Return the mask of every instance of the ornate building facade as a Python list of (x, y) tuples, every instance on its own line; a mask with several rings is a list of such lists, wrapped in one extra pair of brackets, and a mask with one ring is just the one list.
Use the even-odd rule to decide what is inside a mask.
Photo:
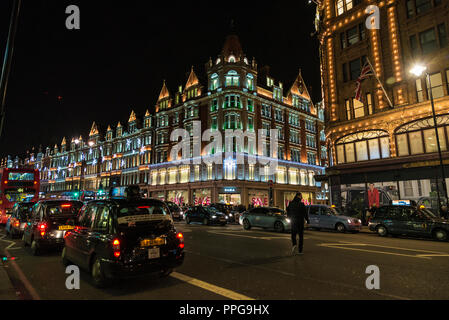
[[(439, 0), (319, 0), (317, 9), (316, 24), (320, 47), (323, 97), (323, 102), (326, 112), (326, 135), (330, 157), (330, 167), (326, 172), (332, 186), (332, 201), (340, 202), (341, 187), (347, 185), (365, 185), (372, 182), (378, 186), (395, 190), (395, 196), (401, 198), (417, 198), (425, 196), (434, 196), (437, 189), (441, 191), (443, 186), (435, 184), (435, 178), (440, 176), (436, 137), (430, 100), (430, 92), (434, 98), (440, 144), (445, 164), (448, 165), (449, 125), (449, 48), (448, 44), (449, 18), (449, 1)], [(376, 76), (371, 76), (362, 82), (363, 103), (355, 99), (356, 82), (367, 60), (371, 64)], [(425, 64), (431, 80), (427, 83), (424, 75), (417, 78), (409, 72), (416, 63)], [(380, 28), (366, 28), (378, 23)], [(368, 11), (367, 7), (375, 5)]]
[[(68, 141), (64, 138), (59, 146), (41, 152), (34, 158), (29, 157), (25, 162), (33, 165), (41, 171), (42, 192), (49, 193), (76, 190), (97, 190), (101, 187), (122, 186), (138, 183), (148, 197), (156, 198), (191, 204), (221, 202), (246, 205), (269, 205), (270, 198), (276, 206), (283, 208), (293, 198), (296, 191), (302, 191), (306, 200), (314, 203), (326, 200), (325, 186), (315, 181), (314, 176), (323, 174), (327, 161), (324, 132), (324, 109), (315, 106), (312, 102), (300, 72), (289, 88), (275, 81), (265, 69), (258, 72), (256, 60), (249, 61), (242, 50), (238, 37), (230, 34), (226, 40), (222, 51), (217, 58), (206, 63), (204, 81), (200, 80), (192, 67), (186, 84), (171, 92), (164, 81), (152, 115), (147, 111), (143, 117), (139, 117), (132, 111), (127, 124), (123, 125), (119, 122), (113, 130), (110, 125), (102, 135), (94, 121), (88, 137), (75, 137)], [(231, 151), (232, 157), (223, 160), (223, 164), (207, 164), (202, 161), (193, 161), (196, 154), (193, 146), (189, 154), (190, 163), (186, 164), (179, 159), (171, 159), (170, 152), (179, 140), (171, 141), (170, 137), (174, 130), (182, 128), (188, 131), (192, 141), (197, 133), (193, 132), (195, 122), (201, 123), (200, 139), (204, 130), (219, 131), (225, 138), (225, 131), (231, 129), (257, 133), (258, 129), (276, 129), (278, 134), (278, 147), (273, 154), (263, 154), (248, 143), (239, 148), (234, 145), (233, 149), (224, 151)], [(278, 166), (274, 174), (266, 175), (268, 165), (246, 161), (250, 158), (276, 159)], [(200, 158), (210, 157), (212, 153), (205, 151), (207, 142), (201, 141), (199, 150)], [(235, 158), (240, 154), (246, 159), (244, 164), (237, 163)], [(273, 192), (268, 194), (271, 183)], [(220, 150), (213, 150), (213, 156)]]

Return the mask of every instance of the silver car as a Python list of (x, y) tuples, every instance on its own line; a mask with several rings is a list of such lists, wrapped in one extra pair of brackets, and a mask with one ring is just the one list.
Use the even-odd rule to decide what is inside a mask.
[(320, 229), (329, 229), (336, 230), (340, 232), (350, 231), (354, 233), (359, 232), (362, 227), (362, 223), (360, 219), (355, 218), (343, 215), (336, 208), (331, 206), (321, 205), (312, 205), (308, 206), (307, 205), (309, 218), (310, 223), (307, 225), (309, 228)]
[(249, 230), (253, 227), (260, 227), (266, 229), (273, 229), (278, 232), (283, 232), (291, 229), (291, 223), (284, 210), (276, 208), (270, 207), (257, 207), (249, 210), (243, 213), (239, 218), (239, 222), (245, 230)]

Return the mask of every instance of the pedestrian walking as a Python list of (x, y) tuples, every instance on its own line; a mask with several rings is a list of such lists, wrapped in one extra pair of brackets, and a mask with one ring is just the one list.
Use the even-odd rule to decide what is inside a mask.
[[(303, 254), (303, 245), (304, 223), (305, 219), (310, 224), (307, 209), (302, 201), (302, 195), (299, 191), (290, 203), (287, 208), (287, 215), (291, 222), (291, 230), (292, 248), (291, 252), (293, 256), (297, 247), (298, 249), (298, 254)], [(299, 237), (299, 242), (297, 246), (297, 234)]]

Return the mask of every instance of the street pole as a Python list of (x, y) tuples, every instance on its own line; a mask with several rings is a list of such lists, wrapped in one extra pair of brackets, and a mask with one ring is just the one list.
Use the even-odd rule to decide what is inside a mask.
[(8, 35), (5, 52), (2, 70), (0, 82), (1, 105), (0, 112), (0, 139), (2, 134), (3, 130), (5, 116), (6, 110), (6, 95), (13, 54), (14, 48), (14, 42), (18, 23), (21, 4), (21, 0), (14, 0), (13, 7), (11, 15)]
[[(444, 197), (446, 200), (446, 205), (449, 203), (445, 178), (445, 173), (444, 169), (442, 156), (440, 143), (437, 124), (433, 96), (431, 83), (430, 74), (426, 71), (426, 76), (429, 86), (431, 105), (434, 123), (434, 127), (436, 136), (440, 165), (442, 177), (442, 183), (444, 195)], [(438, 209), (439, 211), (441, 205), (439, 192), (437, 190), (438, 196)], [(438, 184), (438, 179), (437, 181), (437, 186)]]

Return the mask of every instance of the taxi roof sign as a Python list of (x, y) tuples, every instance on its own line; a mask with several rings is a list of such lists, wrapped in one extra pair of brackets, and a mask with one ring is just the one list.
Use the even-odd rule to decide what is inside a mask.
[(411, 205), (411, 201), (409, 200), (392, 200), (392, 205)]

